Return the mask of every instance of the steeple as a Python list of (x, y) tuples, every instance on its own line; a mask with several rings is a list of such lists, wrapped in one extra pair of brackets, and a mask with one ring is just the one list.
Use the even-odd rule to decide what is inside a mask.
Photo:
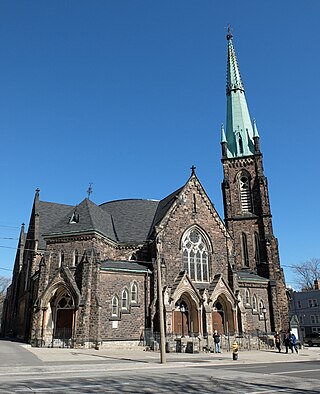
[(227, 157), (229, 158), (255, 155), (254, 140), (254, 133), (246, 101), (244, 87), (241, 77), (233, 44), (233, 37), (229, 26), (227, 35), (228, 45), (227, 76), (226, 96), (227, 94), (227, 111), (226, 130), (227, 152)]

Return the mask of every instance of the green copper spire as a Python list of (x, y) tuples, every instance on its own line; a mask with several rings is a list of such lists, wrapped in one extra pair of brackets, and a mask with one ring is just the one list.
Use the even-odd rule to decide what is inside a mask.
[(227, 35), (228, 45), (227, 78), (227, 85), (226, 89), (227, 101), (226, 139), (227, 141), (227, 158), (237, 157), (248, 156), (255, 154), (253, 135), (253, 129), (246, 101), (244, 89), (233, 45), (233, 37), (229, 26)]

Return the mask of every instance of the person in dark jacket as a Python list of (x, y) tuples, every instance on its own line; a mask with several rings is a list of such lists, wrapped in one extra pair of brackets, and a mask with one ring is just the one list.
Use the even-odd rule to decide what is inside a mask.
[(286, 351), (287, 354), (290, 347), (291, 349), (290, 345), (291, 347), (290, 336), (290, 332), (288, 332), (284, 334), (283, 344), (284, 344)]
[(215, 351), (216, 353), (220, 353), (221, 352), (220, 347), (220, 335), (216, 329), (213, 334), (213, 338), (215, 346)]
[(277, 331), (274, 336), (275, 343), (276, 349), (277, 347), (279, 354), (281, 351), (281, 340), (279, 332)]

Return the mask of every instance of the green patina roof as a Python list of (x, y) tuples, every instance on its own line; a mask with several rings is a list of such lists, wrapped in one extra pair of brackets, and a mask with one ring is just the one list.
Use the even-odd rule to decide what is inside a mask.
[[(232, 36), (229, 30), (227, 37), (228, 43), (227, 81), (226, 93), (227, 95), (227, 108), (226, 131), (227, 153), (227, 157), (234, 157), (249, 156), (255, 154), (254, 145), (254, 133), (246, 101), (244, 89), (233, 45)], [(255, 131), (257, 133), (256, 128)]]

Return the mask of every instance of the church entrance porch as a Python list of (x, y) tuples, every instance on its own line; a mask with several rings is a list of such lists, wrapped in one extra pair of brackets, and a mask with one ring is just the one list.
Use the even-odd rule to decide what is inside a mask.
[(198, 316), (198, 310), (194, 302), (186, 294), (182, 297), (176, 302), (174, 311), (173, 312), (173, 334), (177, 336), (186, 337), (191, 336), (198, 335), (199, 331)]
[(74, 300), (68, 290), (64, 287), (60, 287), (47, 292), (46, 296), (43, 299), (42, 305), (38, 312), (38, 316), (33, 338), (31, 339), (35, 346), (46, 347), (72, 347), (73, 345), (75, 322), (75, 314), (76, 312)]
[(52, 346), (66, 347), (70, 347), (72, 344), (74, 321), (74, 302), (72, 297), (68, 292), (64, 291), (59, 294), (54, 302), (54, 312), (55, 316), (53, 334), (52, 342)]

